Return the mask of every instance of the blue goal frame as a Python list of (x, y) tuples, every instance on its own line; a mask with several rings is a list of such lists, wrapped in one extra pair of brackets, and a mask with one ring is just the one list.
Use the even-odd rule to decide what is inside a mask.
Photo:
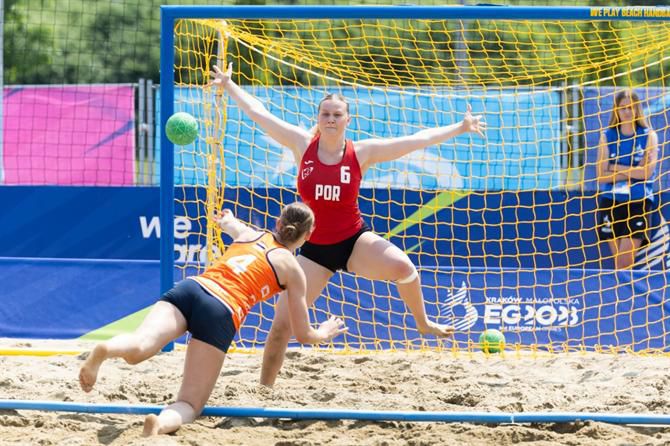
[(167, 138), (163, 129), (167, 120), (174, 113), (174, 21), (181, 19), (360, 19), (443, 19), (466, 20), (486, 19), (507, 20), (606, 21), (670, 21), (670, 7), (646, 6), (634, 7), (562, 7), (494, 6), (171, 6), (161, 6), (160, 75), (161, 158), (160, 181), (160, 223), (161, 233), (160, 248), (161, 270), (160, 282), (161, 294), (170, 289), (174, 284), (174, 146)]

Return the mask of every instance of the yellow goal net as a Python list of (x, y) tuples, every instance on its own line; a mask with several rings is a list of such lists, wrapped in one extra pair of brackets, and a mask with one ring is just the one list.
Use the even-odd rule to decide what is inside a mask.
[[(670, 116), (670, 26), (667, 8), (312, 7), (282, 8), (170, 8), (169, 40), (162, 39), (164, 62), (169, 59), (172, 70), (162, 73), (162, 89), (172, 89), (171, 110), (191, 112), (199, 121), (201, 131), (196, 143), (183, 147), (162, 144), (163, 150), (174, 150), (174, 226), (175, 278), (198, 273), (230, 243), (205, 217), (211, 209), (226, 207), (254, 227), (272, 229), (282, 205), (295, 201), (297, 168), (291, 152), (269, 137), (231, 101), (207, 85), (214, 64), (224, 69), (232, 62), (233, 80), (258, 98), (277, 117), (307, 129), (315, 125), (318, 102), (328, 93), (340, 93), (348, 100), (353, 118), (346, 136), (353, 140), (394, 137), (460, 121), (468, 105), (488, 122), (484, 137), (465, 135), (390, 162), (374, 165), (364, 175), (359, 204), (368, 225), (409, 254), (420, 273), (429, 318), (455, 326), (455, 337), (447, 342), (420, 336), (393, 283), (371, 281), (345, 272), (336, 274), (313, 308), (313, 321), (332, 315), (344, 317), (350, 333), (336, 339), (330, 347), (343, 350), (416, 349), (475, 350), (482, 331), (494, 328), (504, 333), (507, 351), (591, 351), (661, 353), (670, 348), (667, 272), (670, 238), (664, 204), (668, 186), (666, 146)], [(274, 314), (273, 300), (254, 308), (236, 339), (237, 348), (262, 348)], [(627, 105), (647, 126), (611, 122)]]

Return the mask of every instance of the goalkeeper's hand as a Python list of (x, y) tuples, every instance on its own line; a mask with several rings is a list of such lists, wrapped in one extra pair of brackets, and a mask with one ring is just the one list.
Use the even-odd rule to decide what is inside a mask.
[(217, 65), (212, 66), (214, 71), (210, 72), (211, 80), (209, 85), (217, 88), (223, 90), (231, 79), (232, 71), (232, 61), (224, 73)]

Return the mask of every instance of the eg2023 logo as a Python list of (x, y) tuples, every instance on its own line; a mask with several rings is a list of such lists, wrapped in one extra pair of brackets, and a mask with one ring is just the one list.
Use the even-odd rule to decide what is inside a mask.
[(464, 331), (472, 328), (479, 320), (486, 327), (498, 326), (508, 331), (517, 331), (554, 330), (579, 325), (581, 308), (578, 299), (528, 298), (517, 296), (485, 296), (482, 302), (473, 302), (466, 284), (462, 282), (461, 287), (448, 292), (444, 301), (439, 304), (440, 316), (444, 322), (452, 325), (458, 331)]

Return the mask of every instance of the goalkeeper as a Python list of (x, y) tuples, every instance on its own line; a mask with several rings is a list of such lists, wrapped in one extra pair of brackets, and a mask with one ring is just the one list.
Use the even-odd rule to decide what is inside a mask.
[[(273, 139), (292, 151), (298, 170), (297, 188), (301, 198), (316, 214), (316, 230), (302, 248), (298, 260), (307, 277), (307, 301), (309, 305), (313, 303), (336, 271), (345, 270), (373, 280), (386, 280), (395, 282), (401, 297), (415, 318), (417, 329), (421, 334), (447, 337), (453, 333), (453, 327), (437, 324), (427, 318), (418, 272), (407, 255), (392, 243), (371, 231), (362, 219), (358, 204), (359, 187), (363, 175), (373, 164), (397, 159), (407, 154), (447, 140), (463, 133), (474, 132), (482, 135), (485, 125), (480, 116), (473, 116), (468, 108), (462, 121), (448, 126), (422, 130), (412, 135), (397, 138), (369, 139), (354, 142), (345, 138), (347, 127), (351, 120), (348, 103), (341, 95), (328, 95), (319, 103), (316, 134), (284, 121), (271, 114), (261, 102), (234, 83), (231, 78), (232, 68), (231, 63), (225, 72), (214, 66), (212, 85), (227, 92), (242, 110)], [(261, 374), (261, 384), (272, 386), (282, 365), (286, 348), (291, 334), (288, 303), (285, 294), (279, 299), (273, 324), (266, 343)]]

